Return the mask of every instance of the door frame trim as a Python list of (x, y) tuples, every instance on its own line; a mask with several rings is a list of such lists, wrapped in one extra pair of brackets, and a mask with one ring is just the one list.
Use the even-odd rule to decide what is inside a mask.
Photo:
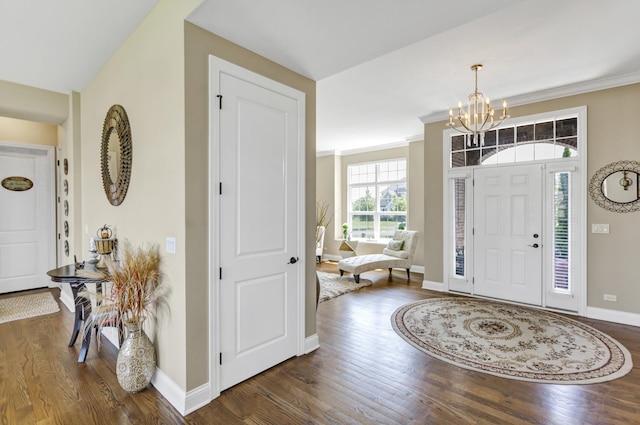
[(297, 252), (300, 258), (300, 265), (297, 269), (298, 298), (297, 303), (296, 356), (305, 354), (305, 292), (306, 287), (305, 276), (306, 272), (305, 227), (305, 177), (306, 173), (305, 160), (306, 153), (305, 146), (306, 136), (305, 93), (213, 55), (209, 55), (209, 99), (208, 103), (209, 125), (209, 158), (208, 175), (209, 189), (208, 193), (209, 219), (208, 247), (209, 251), (209, 286), (210, 290), (208, 320), (209, 326), (209, 377), (210, 399), (216, 399), (220, 394), (220, 366), (217, 354), (221, 349), (220, 334), (220, 281), (217, 271), (220, 266), (219, 250), (220, 246), (219, 235), (219, 219), (220, 205), (217, 190), (220, 179), (219, 166), (221, 159), (219, 155), (220, 141), (219, 137), (220, 119), (218, 111), (218, 97), (220, 84), (219, 75), (223, 73), (251, 82), (258, 82), (263, 86), (296, 100), (299, 119), (298, 126), (297, 190), (298, 202), (296, 209), (296, 217), (298, 232)]
[[(579, 106), (565, 109), (552, 111), (520, 117), (514, 120), (519, 121), (539, 120), (549, 118), (557, 118), (567, 115), (578, 115), (579, 153), (575, 161), (576, 166), (580, 173), (576, 188), (576, 197), (581, 210), (577, 216), (578, 222), (576, 227), (580, 233), (577, 247), (579, 260), (578, 271), (580, 283), (575, 295), (578, 299), (576, 312), (546, 307), (546, 293), (547, 287), (544, 278), (545, 269), (543, 267), (543, 309), (582, 316), (587, 316), (587, 287), (588, 283), (587, 268), (587, 186), (588, 182), (587, 167), (587, 148), (588, 144), (587, 123), (587, 106)], [(467, 177), (466, 171), (473, 175), (473, 169), (479, 166), (452, 168), (448, 165), (450, 160), (450, 137), (458, 133), (452, 129), (443, 130), (442, 151), (443, 176), (442, 180), (443, 200), (443, 255), (442, 259), (443, 273), (443, 286), (441, 290), (445, 292), (451, 292), (450, 283), (451, 273), (450, 269), (451, 259), (450, 255), (451, 239), (449, 233), (452, 224), (450, 219), (451, 209), (451, 199), (449, 195), (450, 179), (454, 177)], [(472, 235), (472, 225), (467, 223), (467, 234)], [(466, 201), (473, 203), (473, 196), (467, 193)], [(475, 296), (472, 289), (469, 296)], [(517, 163), (512, 163), (505, 166), (517, 165)], [(543, 179), (543, 186), (546, 181), (546, 175)], [(541, 163), (552, 164), (549, 162), (541, 161)], [(528, 164), (536, 162), (527, 162), (521, 164)], [(551, 164), (546, 167), (553, 167)]]

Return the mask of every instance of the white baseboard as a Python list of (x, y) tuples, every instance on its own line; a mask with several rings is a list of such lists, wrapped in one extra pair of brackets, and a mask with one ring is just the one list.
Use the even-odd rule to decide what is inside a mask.
[[(183, 390), (170, 378), (160, 369), (156, 367), (156, 372), (151, 381), (152, 384), (183, 417), (212, 402), (211, 393), (212, 395), (210, 383), (206, 383), (194, 389), (187, 392)], [(304, 346), (304, 354), (307, 354), (319, 348), (319, 339), (316, 333), (305, 339)]]
[(339, 255), (324, 254), (322, 257), (322, 260), (324, 260), (339, 261), (343, 258)]
[(319, 348), (320, 346), (319, 342), (319, 338), (317, 334), (313, 334), (305, 339), (304, 346), (304, 354), (307, 354)]
[(186, 392), (179, 387), (173, 380), (160, 369), (156, 367), (156, 372), (152, 378), (151, 383), (169, 402), (180, 414), (185, 415), (186, 407)]
[(181, 415), (185, 416), (189, 414), (208, 404), (212, 401), (211, 394), (211, 388), (210, 383), (206, 383), (188, 392), (187, 391), (185, 402), (185, 410)]
[(119, 349), (119, 336), (118, 329), (115, 327), (104, 327), (101, 331), (101, 337), (106, 338), (115, 348)]
[(156, 368), (156, 372), (151, 381), (152, 384), (183, 417), (211, 402), (211, 389), (209, 383), (204, 384), (188, 392), (186, 392), (182, 389), (160, 369)]
[(600, 320), (635, 326), (640, 326), (640, 314), (619, 311), (594, 307), (587, 307), (586, 317)]
[(410, 268), (410, 270), (411, 272), (424, 274), (425, 269), (424, 266), (412, 265)]
[(75, 302), (72, 293), (65, 291), (63, 287), (60, 287), (60, 300), (70, 312), (74, 313), (75, 311)]
[(447, 292), (447, 289), (444, 284), (445, 283), (432, 281), (423, 280), (422, 288), (425, 289), (441, 292)]

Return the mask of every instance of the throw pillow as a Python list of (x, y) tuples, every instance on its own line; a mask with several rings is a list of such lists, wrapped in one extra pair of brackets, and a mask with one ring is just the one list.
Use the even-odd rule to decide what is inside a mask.
[(404, 245), (404, 240), (390, 240), (387, 245), (387, 249), (398, 251), (402, 250), (402, 249)]

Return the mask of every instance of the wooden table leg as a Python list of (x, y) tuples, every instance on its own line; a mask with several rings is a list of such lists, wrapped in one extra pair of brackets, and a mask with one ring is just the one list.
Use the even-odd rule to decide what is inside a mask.
[(74, 345), (76, 341), (84, 320), (84, 298), (78, 296), (78, 290), (85, 285), (81, 285), (71, 284), (72, 293), (74, 298), (75, 310), (75, 318), (74, 325), (72, 333), (71, 338), (68, 345), (70, 347)]
[(78, 359), (78, 363), (80, 363), (85, 362), (88, 350), (90, 345), (93, 329), (88, 329), (83, 332), (82, 344), (80, 352)]

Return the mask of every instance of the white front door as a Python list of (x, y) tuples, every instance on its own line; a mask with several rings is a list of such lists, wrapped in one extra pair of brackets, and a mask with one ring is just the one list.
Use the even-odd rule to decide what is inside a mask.
[(542, 165), (520, 165), (509, 167), (488, 167), (475, 170), (474, 177), (474, 293), (478, 295), (536, 305), (542, 305), (542, 169)]
[(220, 268), (218, 279), (219, 288), (220, 352), (220, 381), (220, 390), (224, 390), (297, 354), (301, 331), (301, 294), (304, 290), (302, 251), (300, 224), (302, 220), (299, 191), (304, 182), (299, 173), (304, 145), (303, 127), (304, 119), (304, 94), (222, 61), (214, 61), (212, 85), (222, 97), (215, 100), (219, 123), (219, 170), (220, 184), (215, 189), (219, 205), (219, 238), (217, 242)]
[[(55, 224), (53, 212), (55, 207), (54, 196), (53, 149), (44, 146), (8, 144), (0, 143), (0, 182), (5, 181), (0, 187), (0, 293), (19, 291), (48, 286), (50, 282), (45, 272), (55, 267)], [(28, 185), (33, 184), (31, 188), (24, 190)]]

